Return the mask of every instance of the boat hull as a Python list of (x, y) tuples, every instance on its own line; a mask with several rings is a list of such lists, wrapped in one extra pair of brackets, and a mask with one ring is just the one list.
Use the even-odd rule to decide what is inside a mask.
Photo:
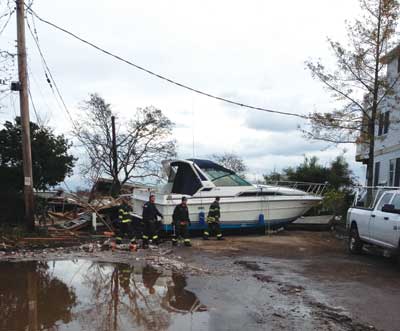
[[(220, 224), (222, 228), (230, 229), (262, 227), (273, 229), (287, 225), (306, 213), (311, 208), (320, 202), (322, 198), (309, 195), (303, 196), (289, 196), (285, 197), (275, 196), (266, 197), (262, 199), (221, 197), (220, 205), (221, 209), (221, 213)], [(192, 225), (190, 229), (194, 230), (203, 229), (205, 226), (205, 220), (209, 207), (214, 199), (212, 198), (189, 198), (188, 203), (189, 213)], [(172, 216), (175, 206), (180, 203), (180, 197), (156, 195), (156, 205), (159, 210), (164, 216), (163, 223), (165, 230), (171, 230)], [(148, 194), (141, 196), (134, 196), (133, 199), (134, 214), (141, 215), (142, 207), (147, 200)]]

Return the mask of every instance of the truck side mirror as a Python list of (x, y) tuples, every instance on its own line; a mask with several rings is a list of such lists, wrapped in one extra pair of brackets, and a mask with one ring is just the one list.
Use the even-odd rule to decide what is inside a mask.
[(382, 211), (385, 212), (392, 213), (396, 213), (395, 206), (392, 204), (386, 204), (382, 207)]

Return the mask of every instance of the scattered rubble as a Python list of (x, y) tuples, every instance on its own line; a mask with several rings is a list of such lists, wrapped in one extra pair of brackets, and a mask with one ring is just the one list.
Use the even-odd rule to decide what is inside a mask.
[(279, 292), (283, 294), (299, 294), (304, 291), (304, 287), (298, 285), (296, 286), (288, 284), (283, 284), (285, 285), (281, 285), (278, 289)]
[(254, 277), (258, 280), (262, 282), (268, 283), (273, 281), (273, 280), (272, 276), (268, 275), (260, 274), (253, 274), (253, 278)]
[(239, 260), (241, 261), (236, 261), (233, 263), (239, 265), (243, 266), (248, 269), (254, 271), (261, 271), (265, 270), (261, 268), (257, 262), (251, 261)]
[(374, 331), (379, 330), (371, 325), (360, 323), (354, 320), (345, 312), (341, 308), (337, 307), (331, 307), (327, 305), (320, 302), (310, 301), (308, 303), (313, 309), (313, 315), (320, 319), (325, 321), (329, 321), (339, 325), (349, 330), (356, 331)]

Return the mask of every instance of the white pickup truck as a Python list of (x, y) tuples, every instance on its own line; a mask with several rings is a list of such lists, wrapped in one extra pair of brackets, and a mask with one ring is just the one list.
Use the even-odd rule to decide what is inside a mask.
[[(348, 247), (350, 252), (355, 254), (360, 253), (364, 244), (368, 244), (378, 246), (400, 257), (400, 190), (382, 190), (378, 191), (374, 200), (370, 207), (365, 207), (365, 202), (356, 199), (355, 206), (349, 209), (347, 215), (347, 226), (349, 230), (349, 236)], [(366, 200), (367, 193), (364, 193), (363, 199)]]

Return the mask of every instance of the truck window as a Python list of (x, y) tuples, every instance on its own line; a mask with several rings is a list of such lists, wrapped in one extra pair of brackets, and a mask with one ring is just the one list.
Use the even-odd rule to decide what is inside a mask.
[(395, 209), (400, 209), (400, 194), (396, 194), (392, 202), (392, 205), (393, 203)]
[[(360, 190), (354, 205), (360, 208), (372, 209), (374, 208), (381, 197), (385, 192), (382, 188), (373, 188), (369, 190), (366, 188), (364, 188)], [(368, 203), (368, 196), (369, 198), (368, 192), (371, 191), (372, 195), (370, 200)]]
[(377, 209), (375, 209), (380, 211), (384, 205), (389, 203), (393, 195), (393, 193), (385, 193), (377, 206)]

